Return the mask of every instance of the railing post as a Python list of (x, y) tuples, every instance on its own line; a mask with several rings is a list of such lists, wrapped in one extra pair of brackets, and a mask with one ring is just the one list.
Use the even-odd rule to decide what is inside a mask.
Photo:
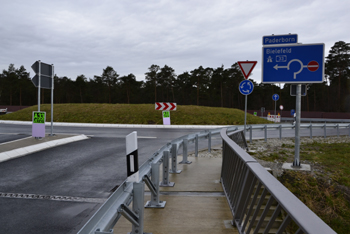
[(325, 139), (327, 135), (326, 134), (326, 124), (324, 124), (324, 137)]
[(181, 172), (181, 170), (177, 170), (177, 144), (172, 144), (171, 152), (172, 154), (172, 170), (171, 168), (170, 173), (175, 174), (180, 174)]
[(163, 179), (161, 183), (160, 184), (161, 187), (172, 187), (176, 184), (173, 182), (169, 182), (169, 151), (164, 151), (163, 154)]
[(337, 137), (339, 137), (339, 124), (337, 124)]
[(186, 138), (184, 139), (183, 140), (183, 159), (180, 163), (179, 161), (179, 164), (190, 164), (193, 162), (189, 161), (188, 160), (188, 139)]
[(266, 124), (264, 128), (265, 132), (265, 142), (267, 142), (267, 126)]
[(151, 168), (151, 181), (148, 181), (147, 185), (153, 189), (150, 188), (151, 192), (151, 200), (146, 202), (145, 208), (164, 208), (166, 203), (166, 201), (159, 201), (159, 164), (157, 163), (152, 163)]
[(129, 233), (132, 234), (138, 234), (143, 233), (144, 223), (144, 193), (145, 183), (143, 182), (139, 182), (141, 183), (133, 183), (133, 211), (138, 217), (138, 226), (134, 224), (132, 226), (132, 232)]
[(282, 125), (280, 125), (279, 128), (279, 135), (281, 141), (282, 139)]
[(196, 134), (195, 139), (195, 157), (198, 157), (198, 134)]
[(312, 124), (310, 124), (310, 137), (312, 140)]
[(349, 137), (350, 135), (350, 123), (349, 125)]
[(208, 134), (208, 151), (210, 154), (211, 150), (211, 131), (209, 131)]
[(252, 126), (250, 126), (250, 143), (252, 143)]

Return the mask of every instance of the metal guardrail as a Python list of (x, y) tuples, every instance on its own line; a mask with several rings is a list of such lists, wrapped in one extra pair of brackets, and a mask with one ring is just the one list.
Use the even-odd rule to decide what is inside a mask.
[[(208, 139), (208, 151), (211, 152), (211, 144), (212, 136), (220, 134), (221, 128), (219, 129), (207, 130), (197, 133), (184, 136), (176, 139), (165, 145), (152, 155), (139, 169), (139, 181), (135, 183), (124, 181), (118, 188), (106, 201), (81, 229), (78, 234), (102, 234), (113, 233), (112, 229), (122, 215), (128, 219), (132, 223), (133, 227), (132, 234), (136, 233), (136, 228), (138, 233), (142, 233), (143, 225), (143, 212), (138, 214), (128, 208), (133, 200), (134, 210), (142, 210), (144, 182), (150, 187), (152, 199), (159, 200), (159, 188), (156, 182), (160, 178), (156, 178), (158, 173), (151, 173), (163, 163), (163, 175), (161, 180), (161, 184), (166, 185), (170, 184), (167, 173), (177, 173), (177, 157), (178, 151), (181, 146), (183, 147), (183, 160), (179, 163), (189, 163), (187, 159), (187, 148), (189, 143), (195, 143), (195, 155), (198, 156), (198, 141), (201, 139)], [(281, 132), (284, 129), (290, 129), (295, 127), (289, 124), (270, 124), (266, 125), (250, 125), (247, 129), (252, 137), (252, 130), (265, 131), (265, 139), (267, 139), (267, 130), (273, 131), (277, 130)], [(350, 128), (350, 124), (335, 124), (319, 125), (301, 124), (301, 128), (310, 128), (312, 134), (312, 128), (320, 127), (325, 129), (325, 135), (327, 128), (332, 128), (337, 127), (339, 136), (339, 128)], [(228, 133), (239, 130), (243, 130), (244, 126), (234, 126), (226, 129)], [(172, 157), (170, 170), (167, 170), (167, 162), (165, 163), (171, 152)], [(242, 137), (240, 145), (246, 145), (245, 138)], [(253, 167), (253, 165), (247, 164), (248, 168)], [(256, 169), (260, 174), (261, 168)], [(268, 182), (273, 184), (268, 186), (274, 186), (274, 182)], [(246, 156), (251, 160), (250, 156), (244, 155)], [(254, 168), (254, 172), (249, 174), (256, 173)], [(241, 185), (237, 187), (242, 188)]]
[(223, 140), (223, 156), (221, 180), (233, 217), (233, 222), (241, 234), (258, 233), (296, 233), (329, 234), (336, 233), (285, 187), (253, 158), (243, 150), (248, 145), (244, 145), (244, 135), (242, 131), (237, 131), (228, 136), (226, 127), (221, 130), (221, 136)]

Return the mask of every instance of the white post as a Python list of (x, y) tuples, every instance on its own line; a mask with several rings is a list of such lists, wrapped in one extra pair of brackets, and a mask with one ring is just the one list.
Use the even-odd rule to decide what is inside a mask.
[(127, 170), (127, 177), (128, 175), (127, 181), (130, 182), (138, 182), (139, 180), (139, 174), (138, 157), (138, 153), (137, 136), (137, 132), (135, 131), (126, 136), (126, 150)]

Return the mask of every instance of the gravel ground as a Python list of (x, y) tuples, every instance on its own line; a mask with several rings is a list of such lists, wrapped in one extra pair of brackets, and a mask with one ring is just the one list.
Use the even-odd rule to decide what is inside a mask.
[[(284, 169), (281, 168), (284, 162), (291, 163), (294, 161), (294, 144), (295, 138), (282, 138), (282, 140), (278, 139), (268, 139), (266, 143), (264, 140), (255, 140), (254, 139), (252, 143), (248, 143), (249, 151), (248, 153), (258, 161), (263, 167), (271, 169), (274, 176), (277, 177), (283, 174)], [(350, 143), (350, 137), (346, 136), (334, 136), (325, 138), (321, 137), (314, 137), (311, 139), (307, 137), (301, 137), (300, 140), (301, 144), (313, 143), (314, 142), (333, 144), (334, 143)], [(205, 150), (199, 152), (199, 157), (212, 158), (222, 158), (222, 146), (216, 146), (212, 148), (211, 153)], [(265, 157), (269, 157), (271, 153), (278, 152), (282, 149), (287, 152), (287, 157), (285, 161), (265, 161), (258, 158)], [(322, 165), (321, 165), (316, 162), (309, 162), (301, 159), (301, 164), (309, 164), (311, 167), (311, 174), (316, 176), (316, 173), (324, 173)], [(190, 157), (194, 157), (194, 153), (187, 155)]]

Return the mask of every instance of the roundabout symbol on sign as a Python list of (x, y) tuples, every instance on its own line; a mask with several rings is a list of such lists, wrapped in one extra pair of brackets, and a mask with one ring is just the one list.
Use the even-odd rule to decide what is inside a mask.
[(254, 87), (253, 83), (249, 80), (246, 80), (242, 81), (239, 85), (239, 91), (242, 92), (240, 93), (244, 95), (248, 95), (253, 92)]

